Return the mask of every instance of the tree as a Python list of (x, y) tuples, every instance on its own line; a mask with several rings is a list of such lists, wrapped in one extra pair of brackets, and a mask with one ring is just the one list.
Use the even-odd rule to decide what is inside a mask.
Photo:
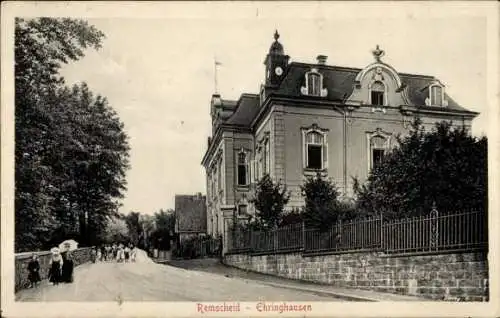
[(265, 174), (257, 185), (254, 198), (249, 201), (254, 204), (256, 211), (256, 218), (253, 222), (254, 225), (262, 227), (266, 229), (275, 229), (280, 223), (285, 205), (289, 202), (290, 195), (285, 186), (279, 183), (274, 183), (269, 175)]
[(128, 227), (129, 231), (130, 238), (128, 239), (135, 245), (137, 245), (142, 231), (142, 227), (140, 221), (140, 213), (138, 212), (133, 212), (133, 211), (123, 217)]
[(362, 185), (355, 183), (355, 190), (359, 208), (373, 214), (383, 213), (385, 218), (409, 217), (428, 214), (434, 202), (439, 211), (453, 211), (457, 212), (471, 209), (487, 211), (487, 137), (477, 138), (472, 136), (463, 128), (452, 129), (451, 123), (445, 122), (438, 123), (429, 133), (425, 131), (419, 120), (416, 120), (408, 136), (398, 139), (400, 145), (390, 153), (386, 155), (381, 165), (371, 171), (366, 184)]
[(129, 239), (129, 229), (124, 219), (120, 217), (114, 217), (109, 219), (106, 225), (105, 233), (104, 238), (105, 242), (109, 244), (121, 242), (122, 243), (126, 243)]
[(165, 249), (166, 250), (170, 249), (171, 232), (172, 234), (175, 229), (175, 216), (173, 210), (166, 210), (161, 209), (154, 215), (155, 221), (155, 230), (152, 235), (153, 245), (157, 248)]
[(301, 187), (301, 192), (305, 200), (305, 205), (303, 209), (302, 216), (307, 227), (318, 228), (322, 230), (328, 229), (331, 225), (335, 223), (343, 217), (339, 210), (339, 193), (333, 181), (323, 178), (319, 172), (314, 176), (310, 176)]
[(83, 20), (44, 18), (31, 19), (15, 19), (15, 174), (16, 179), (15, 200), (15, 247), (17, 251), (49, 247), (52, 241), (65, 237), (70, 233), (78, 232), (81, 245), (93, 244), (106, 225), (107, 218), (116, 214), (125, 184), (125, 171), (128, 167), (128, 140), (118, 116), (103, 97), (93, 95), (85, 84), (77, 85), (71, 88), (65, 87), (63, 78), (58, 73), (63, 64), (81, 59), (86, 48), (100, 48), (104, 34)]

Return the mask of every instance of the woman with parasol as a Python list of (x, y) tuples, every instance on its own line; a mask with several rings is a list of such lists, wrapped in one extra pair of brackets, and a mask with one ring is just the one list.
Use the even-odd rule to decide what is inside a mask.
[(78, 243), (73, 240), (68, 240), (61, 243), (59, 247), (62, 253), (63, 261), (61, 277), (61, 282), (69, 283), (73, 282), (73, 274), (74, 264), (72, 255), (70, 251), (76, 250)]

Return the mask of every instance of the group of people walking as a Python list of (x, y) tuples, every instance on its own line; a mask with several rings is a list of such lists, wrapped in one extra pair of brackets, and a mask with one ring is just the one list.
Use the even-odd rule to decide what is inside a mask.
[(121, 262), (135, 262), (137, 253), (137, 248), (132, 244), (123, 244), (119, 243), (121, 244), (104, 245), (95, 249), (94, 251), (95, 257), (94, 262), (108, 262), (112, 261)]
[[(60, 283), (73, 283), (73, 274), (74, 264), (70, 250), (62, 253), (57, 249), (53, 249), (49, 263), (48, 279), (50, 283), (54, 285), (58, 285)], [(32, 258), (28, 265), (28, 272), (29, 270), (28, 278), (30, 282), (30, 287), (37, 287), (41, 281), (40, 266), (37, 254), (33, 253)]]
[[(73, 283), (73, 276), (74, 262), (70, 251), (61, 252), (58, 248), (52, 248), (51, 253), (48, 275), (48, 281), (54, 285), (58, 285), (60, 283)], [(137, 254), (137, 248), (132, 244), (119, 244), (105, 245), (92, 249), (92, 258), (93, 262), (108, 262), (112, 261), (121, 262), (135, 262)], [(28, 264), (28, 279), (30, 283), (30, 287), (37, 287), (41, 281), (40, 264), (37, 253), (33, 253), (32, 258)]]

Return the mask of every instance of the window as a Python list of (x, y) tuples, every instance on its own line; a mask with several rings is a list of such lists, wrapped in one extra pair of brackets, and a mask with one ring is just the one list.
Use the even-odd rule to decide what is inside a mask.
[(374, 168), (378, 166), (382, 163), (385, 152), (385, 150), (383, 149), (379, 149), (376, 148), (372, 149), (372, 168)]
[(222, 188), (221, 184), (222, 180), (222, 174), (221, 176), (222, 171), (221, 171), (222, 169), (220, 168), (222, 168), (220, 163), (219, 162), (217, 169), (217, 190), (219, 190), (219, 192)]
[(305, 74), (305, 86), (301, 86), (301, 94), (311, 96), (316, 96), (325, 97), (329, 94), (326, 88), (323, 88), (323, 74), (319, 73), (317, 69), (314, 68)]
[(238, 213), (240, 216), (244, 216), (247, 215), (247, 205), (243, 204), (244, 205), (239, 205), (238, 208)]
[(215, 185), (216, 181), (215, 183), (216, 174), (214, 169), (212, 167), (211, 178), (211, 190), (212, 198), (215, 198), (216, 194)]
[(325, 146), (324, 141), (324, 135), (316, 131), (312, 131), (306, 134), (306, 168), (318, 170), (323, 169), (324, 149)]
[(240, 152), (239, 154), (238, 152), (237, 174), (237, 179), (238, 185), (247, 185), (248, 183), (247, 176), (248, 178), (248, 168), (247, 157), (245, 153), (244, 152)]
[(368, 161), (369, 169), (372, 169), (378, 166), (382, 163), (387, 152), (390, 148), (391, 133), (384, 132), (380, 129), (377, 129), (377, 132), (369, 133), (367, 137), (369, 142), (368, 149)]
[(371, 103), (372, 105), (383, 106), (384, 104), (384, 99), (385, 87), (383, 83), (379, 81), (372, 83), (371, 92)]
[(270, 142), (268, 138), (265, 142), (264, 148), (265, 152), (265, 170), (264, 170), (266, 174), (270, 174), (271, 161), (270, 158)]
[(431, 105), (434, 106), (442, 106), (443, 96), (442, 98), (443, 91), (441, 86), (437, 85), (434, 85), (430, 87), (430, 95)]
[(308, 73), (308, 95), (317, 96), (319, 96), (321, 87), (320, 88), (321, 82), (320, 74), (310, 72), (312, 73)]

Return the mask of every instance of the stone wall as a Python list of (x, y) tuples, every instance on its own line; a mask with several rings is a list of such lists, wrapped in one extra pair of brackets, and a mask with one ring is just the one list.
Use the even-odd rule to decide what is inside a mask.
[[(16, 292), (29, 286), (28, 273), (29, 273), (27, 268), (30, 261), (32, 257), (32, 253), (21, 253), (15, 255), (15, 292)], [(72, 251), (72, 256), (74, 263), (75, 267), (81, 264), (86, 263), (91, 261), (91, 247), (87, 248), (82, 248)], [(49, 265), (51, 254), (48, 250), (43, 252), (34, 252), (39, 256), (40, 270), (40, 275), (42, 280), (47, 279), (48, 274), (49, 270)]]
[(244, 269), (288, 278), (338, 286), (425, 297), (434, 300), (476, 301), (488, 301), (488, 269), (486, 252), (455, 253), (412, 256), (389, 256), (376, 252), (354, 253), (308, 256), (296, 251), (296, 253), (265, 255), (231, 254), (225, 255), (224, 262), (228, 265)]

